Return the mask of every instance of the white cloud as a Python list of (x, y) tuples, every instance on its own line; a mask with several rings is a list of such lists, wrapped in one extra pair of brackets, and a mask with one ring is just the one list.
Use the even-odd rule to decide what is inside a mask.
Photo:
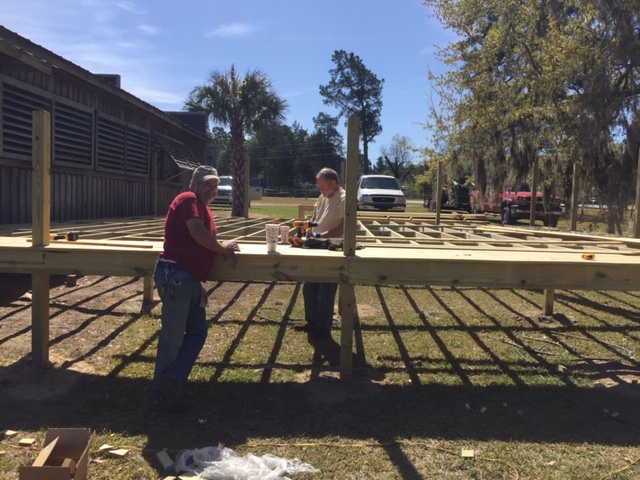
[(140, 12), (136, 7), (134, 3), (129, 1), (122, 1), (115, 4), (120, 8), (128, 12), (135, 13), (140, 13)]
[(148, 35), (155, 35), (159, 34), (160, 30), (160, 29), (154, 26), (141, 24), (136, 27), (139, 31)]
[(142, 84), (127, 85), (123, 85), (124, 88), (126, 86), (126, 91), (150, 104), (162, 109), (169, 110), (181, 110), (187, 95), (181, 96), (176, 93), (150, 88)]
[(224, 24), (219, 26), (214, 30), (206, 35), (207, 38), (216, 37), (238, 37), (245, 36), (251, 33), (254, 29), (251, 25), (240, 23), (234, 23), (232, 24)]

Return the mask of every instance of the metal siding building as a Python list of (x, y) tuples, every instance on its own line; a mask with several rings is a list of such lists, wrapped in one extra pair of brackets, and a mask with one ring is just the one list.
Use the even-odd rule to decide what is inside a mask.
[[(95, 75), (40, 46), (0, 26), (0, 225), (31, 222), (32, 126), (33, 111), (49, 111), (51, 116), (51, 221), (164, 214), (175, 195), (188, 187), (191, 169), (204, 162), (208, 137), (202, 129), (196, 130), (179, 120), (179, 113), (175, 116), (160, 110), (119, 88), (119, 75)], [(198, 123), (206, 124), (206, 117)]]

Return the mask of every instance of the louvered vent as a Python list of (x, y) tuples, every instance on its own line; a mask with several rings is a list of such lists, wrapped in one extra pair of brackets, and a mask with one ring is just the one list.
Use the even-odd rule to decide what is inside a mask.
[(125, 129), (124, 125), (117, 123), (98, 115), (97, 144), (97, 166), (102, 169), (123, 172), (125, 171)]
[(149, 137), (148, 133), (135, 130), (130, 127), (127, 129), (126, 152), (126, 168), (128, 173), (136, 173), (147, 174), (150, 154), (149, 150), (150, 148)]
[(92, 150), (93, 114), (67, 105), (57, 101), (55, 105), (54, 124), (54, 133), (55, 143), (54, 162), (58, 163), (61, 162), (84, 166), (91, 166), (92, 162)]
[(33, 111), (51, 111), (51, 101), (43, 97), (16, 87), (4, 81), (3, 115), (2, 120), (3, 136), (3, 152), (14, 154), (23, 155), (31, 158), (32, 152), (32, 123)]

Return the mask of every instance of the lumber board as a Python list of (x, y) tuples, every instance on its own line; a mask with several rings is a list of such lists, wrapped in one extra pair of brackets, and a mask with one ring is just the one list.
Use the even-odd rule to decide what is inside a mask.
[[(263, 241), (257, 244), (242, 243), (236, 270), (220, 256), (216, 257), (209, 279), (213, 281), (280, 281), (303, 282), (309, 281), (359, 284), (432, 285), (466, 287), (518, 288), (535, 289), (640, 290), (640, 255), (609, 253), (596, 253), (588, 259), (583, 258), (584, 252), (526, 251), (454, 249), (367, 247), (348, 257), (339, 251), (315, 250), (279, 245), (277, 253), (268, 255)], [(0, 271), (20, 273), (46, 272), (56, 274), (101, 275), (142, 277), (151, 275), (162, 247), (160, 242), (152, 243), (151, 248), (138, 248), (134, 242), (128, 247), (119, 242), (113, 245), (78, 244), (74, 242), (57, 242), (48, 246), (33, 246), (24, 239), (0, 239)]]
[(623, 256), (612, 253), (598, 253), (591, 259), (583, 259), (583, 253), (549, 252), (516, 252), (496, 250), (491, 252), (464, 249), (450, 250), (418, 249), (404, 250), (399, 255), (398, 250), (381, 247), (360, 249), (349, 261), (349, 283), (359, 284), (418, 285), (435, 285), (457, 287), (476, 287), (542, 289), (629, 290), (640, 290), (640, 256)]

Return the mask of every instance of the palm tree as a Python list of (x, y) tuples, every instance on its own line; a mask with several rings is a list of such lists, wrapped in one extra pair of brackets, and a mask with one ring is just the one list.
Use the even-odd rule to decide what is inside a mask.
[(285, 120), (284, 113), (288, 107), (287, 103), (273, 91), (271, 81), (266, 74), (258, 70), (248, 71), (244, 78), (236, 76), (235, 68), (232, 64), (230, 71), (223, 73), (216, 71), (211, 73), (207, 84), (193, 88), (184, 106), (191, 111), (206, 111), (214, 123), (230, 128), (231, 142), (231, 173), (233, 180), (232, 216), (244, 216), (245, 140), (245, 135), (254, 133), (267, 125)]

